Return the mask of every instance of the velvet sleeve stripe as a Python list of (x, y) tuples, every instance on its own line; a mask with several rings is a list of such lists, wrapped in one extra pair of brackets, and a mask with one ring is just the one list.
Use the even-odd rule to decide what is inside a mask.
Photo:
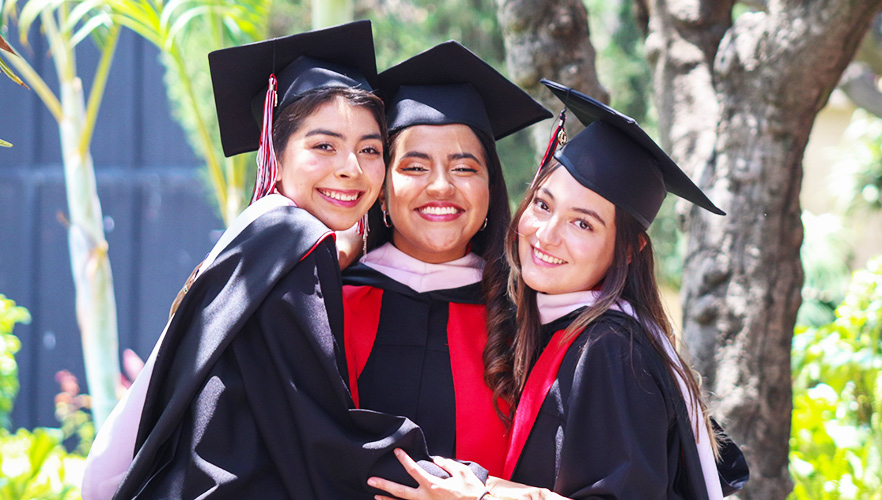
[(357, 381), (365, 366), (372, 350), (377, 334), (382, 304), (383, 290), (369, 286), (360, 286), (344, 285), (343, 289), (344, 323), (344, 342), (348, 371), (350, 392), (356, 407), (359, 407), (358, 385)]
[[(498, 476), (502, 474), (505, 456), (506, 434), (505, 426), (496, 413), (493, 404), (493, 393), (483, 380), (483, 352), (486, 341), (486, 312), (484, 306), (467, 304), (451, 304), (449, 309), (448, 336), (450, 359), (456, 398), (456, 414), (457, 458), (474, 461), (487, 468), (491, 475)], [(502, 411), (507, 411), (507, 407), (502, 406)]]
[(530, 373), (520, 400), (512, 427), (511, 434), (504, 467), (504, 478), (511, 478), (518, 461), (543, 403), (556, 378), (567, 350), (579, 335), (572, 335), (569, 339), (565, 339), (566, 329), (556, 332), (540, 356)]

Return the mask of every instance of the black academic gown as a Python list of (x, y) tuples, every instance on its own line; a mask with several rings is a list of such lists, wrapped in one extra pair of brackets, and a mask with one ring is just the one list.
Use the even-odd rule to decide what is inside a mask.
[(486, 319), (480, 282), (461, 287), (420, 293), (362, 263), (344, 270), (345, 345), (353, 397), (359, 407), (407, 417), (417, 423), (423, 431), (431, 454), (475, 461), (488, 469), (492, 475), (501, 475), (507, 439), (506, 430), (493, 405), (492, 392), (483, 380), (483, 352), (486, 341)]
[(170, 323), (156, 359), (138, 432), (134, 460), (114, 498), (311, 499), (373, 498), (365, 483), (369, 476), (376, 475), (407, 483), (411, 482), (390, 451), (400, 446), (418, 459), (428, 459), (420, 429), (404, 418), (352, 409), (341, 346), (343, 325), (340, 278), (335, 246), (327, 228), (305, 211), (290, 206), (268, 210), (248, 226), (195, 281)]
[[(635, 319), (617, 311), (607, 311), (574, 339), (571, 345), (560, 350), (559, 338), (581, 309), (542, 328), (547, 346), (532, 370), (516, 414), (511, 445), (505, 471), (515, 481), (546, 488), (572, 499), (604, 498), (609, 499), (672, 500), (677, 499), (706, 500), (708, 495), (685, 402), (676, 384)], [(744, 458), (736, 448), (727, 451), (729, 461)], [(735, 473), (742, 479), (738, 486), (747, 480), (745, 465)], [(732, 493), (730, 485), (721, 479), (725, 493)]]

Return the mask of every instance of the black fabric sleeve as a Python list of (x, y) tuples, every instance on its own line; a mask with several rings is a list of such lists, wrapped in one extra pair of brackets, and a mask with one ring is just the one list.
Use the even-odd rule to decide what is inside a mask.
[(564, 431), (564, 441), (559, 459), (560, 468), (554, 491), (569, 498), (639, 499), (648, 500), (667, 498), (670, 471), (668, 443), (669, 411), (658, 379), (650, 373), (638, 346), (632, 345), (628, 335), (612, 331), (600, 331), (594, 327), (589, 342), (582, 349), (575, 373)]
[(749, 468), (745, 458), (739, 447), (725, 432), (715, 419), (711, 418), (711, 422), (720, 444), (720, 457), (717, 463), (717, 468), (720, 480), (722, 491), (724, 496), (729, 496), (743, 489), (749, 479)]

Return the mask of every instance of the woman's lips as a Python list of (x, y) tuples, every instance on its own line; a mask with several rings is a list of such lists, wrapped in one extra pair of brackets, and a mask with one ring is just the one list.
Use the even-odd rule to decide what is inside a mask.
[(421, 206), (416, 209), (417, 213), (426, 220), (438, 222), (450, 221), (458, 218), (464, 214), (465, 210), (453, 204), (442, 204), (434, 203)]
[(537, 265), (548, 266), (558, 266), (566, 263), (567, 262), (543, 251), (539, 249), (534, 246), (531, 246), (533, 260)]
[(317, 192), (326, 200), (334, 204), (342, 207), (351, 208), (356, 206), (364, 192), (357, 190), (335, 190), (323, 188), (317, 188)]

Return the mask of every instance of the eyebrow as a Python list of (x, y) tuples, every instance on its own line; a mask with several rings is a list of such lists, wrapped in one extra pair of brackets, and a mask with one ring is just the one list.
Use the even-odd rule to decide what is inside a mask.
[(315, 135), (327, 135), (340, 138), (344, 138), (343, 134), (329, 130), (325, 129), (312, 129), (304, 135), (307, 137)]
[(426, 153), (417, 151), (409, 151), (402, 155), (401, 159), (410, 158), (417, 158), (426, 160), (430, 160), (430, 156)]
[[(481, 164), (481, 162), (474, 154), (468, 153), (456, 153), (448, 155), (448, 160), (471, 159)], [(427, 160), (431, 160), (431, 156), (426, 153), (418, 151), (408, 151), (400, 158), (417, 158)]]
[(454, 160), (469, 159), (473, 160), (478, 163), (482, 163), (474, 154), (467, 152), (463, 152), (461, 153), (457, 153), (448, 155), (448, 160)]
[[(605, 221), (596, 211), (589, 209), (578, 207), (572, 207), (573, 211), (589, 216), (595, 219), (599, 222), (605, 227), (607, 226)], [(543, 187), (539, 189), (544, 195), (554, 201), (554, 196), (548, 189)]]
[[(325, 129), (313, 129), (305, 134), (306, 137), (317, 135), (326, 135), (343, 139), (346, 137), (343, 134), (333, 131)], [(372, 134), (368, 134), (361, 136), (361, 141), (368, 140), (382, 140), (382, 136), (376, 132)]]

